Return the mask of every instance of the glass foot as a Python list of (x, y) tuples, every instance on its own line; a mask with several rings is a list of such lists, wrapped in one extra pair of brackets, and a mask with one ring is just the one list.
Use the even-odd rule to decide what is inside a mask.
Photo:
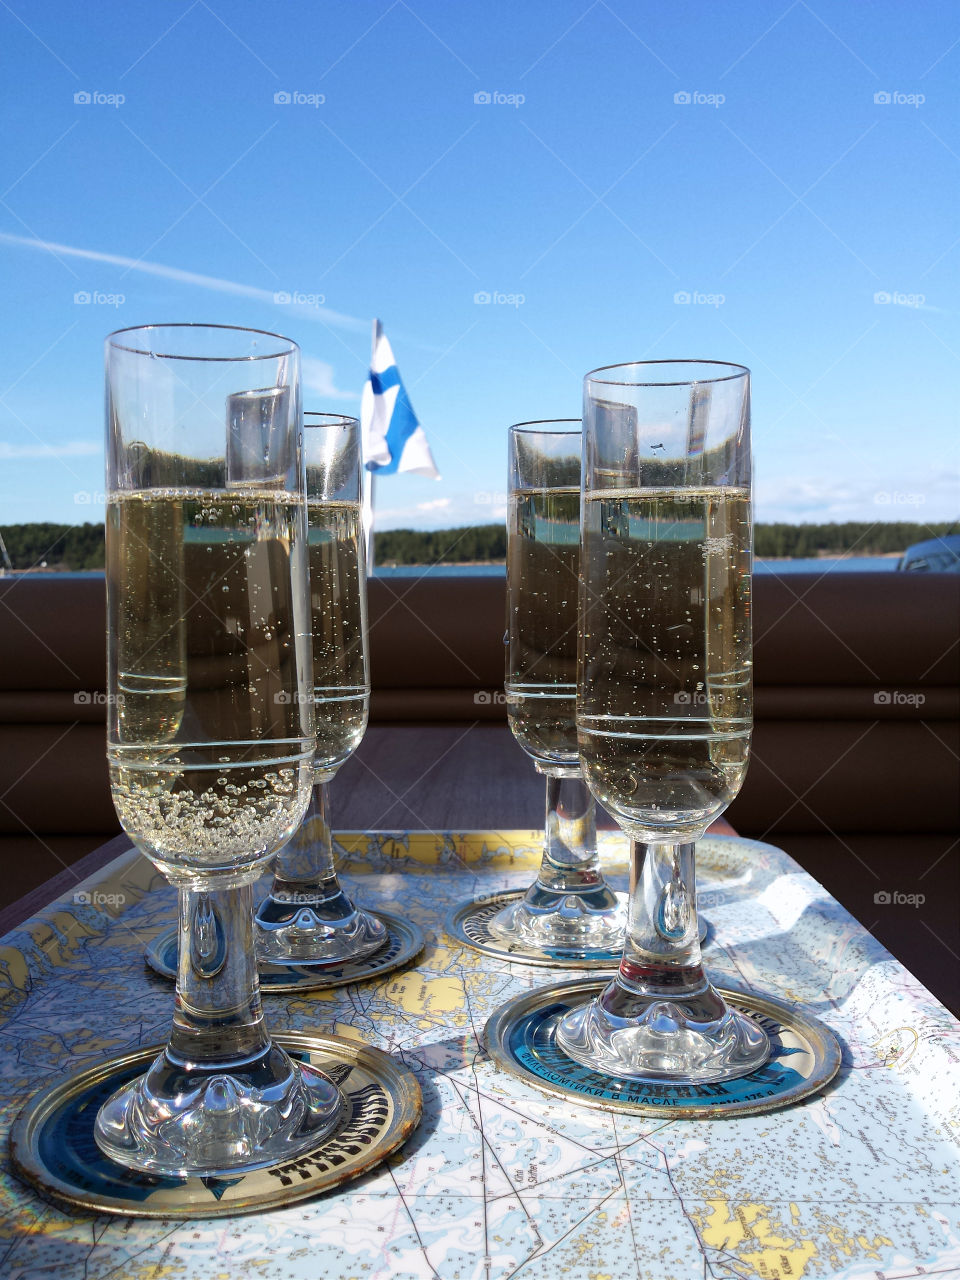
[(109, 1158), (126, 1167), (167, 1176), (230, 1176), (292, 1159), (312, 1148), (342, 1121), (348, 1106), (340, 1090), (324, 1075), (310, 1067), (297, 1064), (274, 1042), (264, 1052), (225, 1071), (222, 1065), (213, 1070), (202, 1070), (176, 1059), (165, 1048), (145, 1074), (117, 1091), (101, 1107), (95, 1125), (96, 1144)]
[(596, 1071), (630, 1080), (662, 1080), (677, 1083), (708, 1083), (734, 1079), (753, 1072), (767, 1061), (770, 1053), (770, 1039), (756, 1021), (727, 1006), (709, 982), (693, 993), (687, 986), (671, 997), (671, 993), (644, 994), (632, 992), (616, 978), (592, 1001), (566, 1013), (557, 1025), (556, 1042), (573, 1060)]
[(290, 901), (296, 894), (270, 895), (258, 906), (255, 921), (257, 959), (274, 964), (317, 965), (338, 965), (372, 956), (387, 944), (389, 936), (385, 925), (373, 915), (356, 907), (341, 889), (329, 899), (311, 895), (306, 901)]
[(489, 921), (489, 929), (493, 935), (508, 943), (519, 943), (553, 952), (609, 951), (616, 954), (623, 950), (627, 919), (626, 905), (604, 884), (571, 892), (549, 890), (535, 883), (521, 899), (508, 904)]

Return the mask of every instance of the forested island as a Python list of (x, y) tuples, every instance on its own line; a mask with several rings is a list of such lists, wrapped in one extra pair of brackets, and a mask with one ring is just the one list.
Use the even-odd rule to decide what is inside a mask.
[[(16, 569), (95, 570), (104, 568), (104, 524), (86, 523), (74, 526), (54, 523), (27, 523), (0, 526), (0, 534), (11, 564)], [(2, 567), (9, 567), (4, 559)]]
[[(946, 533), (954, 527), (946, 522), (927, 525), (911, 522), (850, 522), (819, 524), (759, 523), (755, 529), (755, 554), (762, 559), (812, 558), (851, 555), (887, 555), (901, 553), (911, 544)], [(433, 531), (401, 529), (375, 533), (375, 558), (378, 566), (409, 565), (495, 563), (504, 561), (507, 535), (501, 523)], [(51, 523), (0, 525), (0, 534), (14, 569), (80, 570), (96, 570), (104, 568), (104, 525), (89, 523), (73, 526)]]

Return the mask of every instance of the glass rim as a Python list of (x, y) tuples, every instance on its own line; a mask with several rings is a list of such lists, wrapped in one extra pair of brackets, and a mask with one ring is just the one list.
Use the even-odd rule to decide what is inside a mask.
[[(741, 379), (750, 375), (749, 368), (738, 363), (704, 358), (688, 358), (622, 362), (600, 367), (587, 373), (584, 378), (584, 384), (595, 382), (605, 386), (648, 387), (664, 387), (712, 384)], [(721, 376), (663, 381), (641, 381), (599, 377), (599, 375), (620, 370), (657, 367), (662, 365), (707, 367), (728, 369), (735, 371)]]
[[(237, 363), (247, 361), (270, 360), (293, 354), (299, 350), (298, 344), (292, 340), (274, 332), (245, 326), (191, 322), (171, 322), (131, 326), (114, 331), (107, 336), (105, 343), (110, 349), (162, 359), (217, 363)], [(156, 352), (114, 340), (126, 334), (143, 333), (155, 330), (182, 330), (186, 329), (205, 330), (246, 333), (269, 337), (284, 345), (282, 350), (272, 352), (231, 356), (216, 356), (179, 354), (171, 352)]]
[[(322, 411), (303, 410), (304, 428), (319, 428), (331, 426), (360, 426), (360, 419), (351, 415), (344, 415)], [(314, 421), (307, 421), (307, 419), (314, 419)], [(316, 419), (323, 419), (323, 421), (316, 421)]]
[[(567, 418), (563, 419), (555, 419), (535, 420), (513, 424), (509, 429), (511, 433), (525, 434), (552, 435), (559, 437), (571, 436), (582, 432), (582, 418)], [(564, 430), (550, 430), (551, 426), (560, 428), (561, 424), (568, 424), (572, 429)]]

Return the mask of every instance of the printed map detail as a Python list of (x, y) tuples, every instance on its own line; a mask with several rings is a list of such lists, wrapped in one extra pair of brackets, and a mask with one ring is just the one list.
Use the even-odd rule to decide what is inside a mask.
[[(411, 966), (372, 982), (323, 992), (264, 998), (272, 1027), (331, 1031), (387, 1049), (417, 1073), (424, 1095), (423, 1123), (404, 1148), (378, 1170), (322, 1198), (269, 1213), (210, 1221), (156, 1221), (74, 1215), (46, 1203), (6, 1172), (0, 1193), (0, 1274), (21, 1280), (50, 1275), (62, 1280), (226, 1280), (235, 1276), (346, 1280), (509, 1280), (693, 1280), (704, 1277), (774, 1280), (898, 1280), (926, 1275), (960, 1275), (960, 1025), (846, 912), (781, 850), (735, 838), (707, 837), (699, 847), (701, 898), (715, 937), (704, 958), (719, 983), (799, 1001), (840, 1035), (846, 1051), (839, 1077), (825, 1093), (791, 1109), (743, 1119), (667, 1121), (596, 1111), (557, 1101), (495, 1068), (482, 1051), (483, 1023), (502, 1002), (531, 988), (591, 974), (510, 964), (461, 946), (442, 932), (445, 914), (463, 900), (529, 884), (540, 858), (537, 832), (443, 834), (405, 833), (339, 837), (343, 881), (363, 904), (401, 913), (425, 929), (428, 947)], [(145, 969), (143, 947), (174, 920), (175, 894), (149, 865), (131, 853), (85, 883), (88, 901), (60, 900), (0, 943), (0, 1074), (5, 1132), (23, 1101), (45, 1082), (113, 1053), (164, 1040), (172, 1013), (172, 986)], [(625, 840), (602, 836), (604, 863), (617, 888), (623, 884)]]

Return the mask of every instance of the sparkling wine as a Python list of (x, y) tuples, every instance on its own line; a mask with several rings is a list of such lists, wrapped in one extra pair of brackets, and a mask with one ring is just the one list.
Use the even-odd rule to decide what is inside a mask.
[(580, 501), (579, 487), (519, 490), (510, 494), (508, 564), (509, 658), (505, 686), (510, 727), (520, 745), (541, 765), (577, 764), (576, 703), (576, 652)]
[(114, 802), (124, 827), (174, 882), (189, 883), (193, 875), (245, 873), (263, 863), (296, 826), (310, 793), (313, 745), (313, 710), (298, 697), (298, 666), (306, 660), (306, 618), (294, 597), (291, 556), (301, 554), (297, 532), (304, 511), (290, 494), (244, 488), (232, 491), (156, 489), (122, 493), (109, 502), (106, 522), (110, 663), (119, 693), (109, 717), (108, 754)]
[[(123, 662), (118, 671), (116, 705), (120, 741), (128, 744), (166, 742), (178, 735), (186, 701), (185, 580), (179, 566), (183, 553), (183, 503), (178, 497), (162, 503), (124, 502), (122, 532), (118, 520), (116, 530), (120, 537), (108, 533), (108, 573), (114, 607), (112, 615), (124, 636), (132, 638), (124, 646)], [(150, 561), (144, 548), (157, 544)], [(150, 572), (143, 571), (148, 563), (153, 565)]]
[(582, 602), (581, 620), (583, 661), (580, 673), (578, 723), (581, 758), (593, 792), (627, 829), (640, 834), (646, 826), (660, 836), (704, 823), (723, 810), (739, 790), (748, 759), (752, 710), (750, 596), (751, 527), (749, 494), (745, 489), (719, 488), (606, 490), (584, 498), (584, 571), (592, 586)]
[(309, 500), (308, 507), (314, 678), (317, 731), (317, 771), (329, 771), (342, 764), (360, 743), (366, 727), (369, 699), (369, 684), (364, 641), (366, 629), (364, 545), (360, 504), (347, 501)]

